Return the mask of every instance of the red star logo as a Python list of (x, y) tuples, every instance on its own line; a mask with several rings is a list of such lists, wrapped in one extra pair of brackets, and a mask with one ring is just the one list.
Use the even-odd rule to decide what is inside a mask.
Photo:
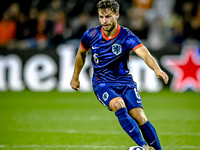
[(200, 60), (198, 57), (197, 49), (193, 47), (188, 47), (184, 49), (183, 48), (181, 55), (179, 56), (164, 56), (161, 60), (163, 66), (164, 66), (172, 73), (173, 77), (171, 84), (171, 89), (176, 92), (183, 92), (189, 89), (190, 89), (196, 92), (200, 92)]

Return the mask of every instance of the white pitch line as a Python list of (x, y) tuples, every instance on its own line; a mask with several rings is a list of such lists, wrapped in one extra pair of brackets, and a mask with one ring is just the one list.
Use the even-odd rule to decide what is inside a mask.
[(200, 146), (193, 146), (187, 145), (184, 145), (180, 146), (161, 146), (165, 149), (173, 149), (171, 148), (176, 149), (198, 149), (199, 150), (200, 148)]
[(180, 136), (200, 136), (200, 132), (190, 133), (177, 133), (165, 132), (161, 132), (160, 135), (167, 135)]
[(103, 145), (105, 146), (95, 145), (15, 145), (11, 146), (7, 145), (1, 145), (0, 148), (2, 147), (3, 148), (8, 148), (17, 149), (21, 148), (19, 149), (35, 148), (48, 148), (52, 149), (59, 148), (74, 148), (89, 149), (111, 149), (114, 148), (112, 149), (122, 148), (120, 149), (124, 148), (128, 148), (125, 146), (111, 146)]
[(81, 134), (79, 133), (84, 134), (104, 134), (102, 135), (106, 134), (104, 135), (110, 134), (115, 135), (124, 134), (125, 132), (123, 130), (119, 131), (113, 131), (115, 130), (111, 131), (108, 131), (110, 132), (96, 130), (88, 131), (83, 130), (79, 131), (74, 129), (62, 130), (46, 130), (48, 131), (44, 130), (33, 130), (29, 129), (31, 130), (18, 129), (17, 131), (24, 132), (40, 132), (55, 133), (62, 133), (73, 134), (77, 134), (77, 133)]
[[(117, 130), (112, 130), (108, 132), (97, 130), (89, 130), (91, 131), (83, 130), (68, 129), (66, 130), (46, 130), (48, 131), (42, 130), (34, 130), (36, 129), (32, 130), (31, 129), (29, 130), (19, 129), (16, 131), (29, 132), (40, 132), (55, 133), (62, 133), (75, 134), (79, 133), (84, 134), (101, 134), (105, 135), (103, 134), (108, 135), (106, 134), (117, 135), (124, 134), (126, 133), (122, 130), (116, 131)], [(159, 135), (163, 135), (166, 136), (164, 135), (180, 136), (200, 136), (200, 132), (192, 133), (180, 133), (164, 132), (160, 132)]]
[[(69, 148), (73, 148), (90, 149), (117, 149), (118, 148), (123, 149), (128, 147), (124, 146), (121, 146), (123, 145), (117, 146), (110, 146), (106, 145), (102, 146), (98, 145), (15, 145), (11, 146), (7, 145), (0, 145), (0, 148), (8, 148), (17, 149), (21, 148), (19, 149), (35, 148), (49, 148), (47, 149), (63, 148), (67, 149), (67, 148), (71, 149)], [(163, 149), (195, 149), (193, 150), (197, 149), (199, 150), (200, 148), (200, 146), (195, 146), (185, 145), (182, 145), (178, 146), (163, 146), (162, 145)]]

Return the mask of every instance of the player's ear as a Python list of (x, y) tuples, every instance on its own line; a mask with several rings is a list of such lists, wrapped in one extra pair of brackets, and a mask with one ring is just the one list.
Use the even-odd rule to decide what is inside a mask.
[(119, 13), (116, 13), (117, 19), (119, 18)]

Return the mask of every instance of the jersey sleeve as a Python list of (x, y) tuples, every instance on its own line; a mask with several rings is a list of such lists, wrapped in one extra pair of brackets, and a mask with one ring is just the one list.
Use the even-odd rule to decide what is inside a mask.
[(89, 51), (90, 47), (89, 41), (90, 41), (88, 34), (89, 36), (89, 30), (84, 33), (82, 38), (81, 41), (80, 46), (84, 49), (82, 50)]
[(131, 49), (135, 52), (139, 47), (143, 46), (143, 45), (138, 37), (132, 33), (131, 32), (130, 36), (129, 36), (127, 41), (130, 47), (130, 49)]

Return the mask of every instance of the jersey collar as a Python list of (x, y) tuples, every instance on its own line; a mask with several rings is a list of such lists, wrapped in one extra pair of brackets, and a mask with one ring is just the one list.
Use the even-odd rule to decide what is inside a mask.
[(108, 38), (105, 34), (103, 30), (103, 27), (101, 27), (101, 32), (103, 36), (106, 40), (110, 40), (116, 38), (118, 35), (120, 31), (121, 27), (120, 25), (117, 25), (118, 27), (117, 33), (111, 38)]

